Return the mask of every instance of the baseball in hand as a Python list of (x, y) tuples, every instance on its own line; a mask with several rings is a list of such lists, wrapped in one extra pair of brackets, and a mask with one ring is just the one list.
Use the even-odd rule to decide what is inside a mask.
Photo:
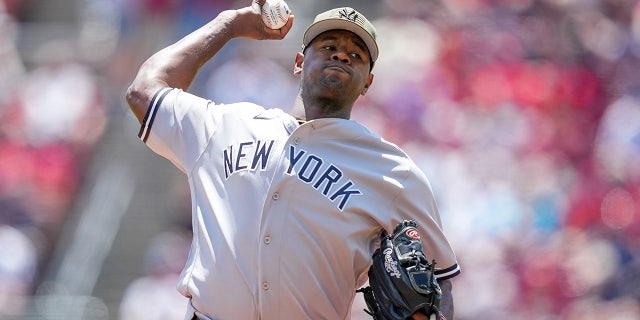
[(289, 18), (290, 11), (287, 4), (284, 0), (266, 0), (262, 8), (261, 14), (264, 22), (267, 27), (273, 29), (279, 29), (286, 24)]

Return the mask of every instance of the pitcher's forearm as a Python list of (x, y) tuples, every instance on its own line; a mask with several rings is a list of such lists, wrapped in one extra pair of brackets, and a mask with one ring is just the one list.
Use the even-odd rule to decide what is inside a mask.
[(452, 292), (452, 284), (450, 280), (446, 280), (439, 282), (439, 284), (442, 290), (442, 298), (440, 308), (441, 311), (447, 320), (452, 320), (454, 315), (454, 308)]
[(131, 86), (169, 86), (186, 90), (191, 84), (201, 67), (208, 61), (233, 37), (231, 23), (235, 15), (235, 11), (225, 11), (208, 23), (175, 43), (161, 50), (153, 55), (142, 65), (136, 78)]

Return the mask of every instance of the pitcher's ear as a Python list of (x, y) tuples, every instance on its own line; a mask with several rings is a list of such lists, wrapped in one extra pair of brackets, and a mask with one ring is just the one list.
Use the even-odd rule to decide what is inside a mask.
[(294, 75), (298, 75), (302, 73), (304, 60), (304, 54), (299, 52), (296, 55), (295, 59), (295, 63), (293, 73)]
[(369, 88), (373, 82), (374, 76), (374, 74), (370, 73), (368, 77), (367, 82), (366, 82), (362, 92), (361, 93), (362, 96), (364, 96), (367, 92)]

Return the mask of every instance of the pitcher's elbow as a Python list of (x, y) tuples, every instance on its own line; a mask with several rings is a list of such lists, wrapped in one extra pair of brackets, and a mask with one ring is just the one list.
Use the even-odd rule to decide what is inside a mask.
[(146, 111), (146, 105), (144, 95), (144, 93), (137, 89), (135, 83), (129, 86), (126, 91), (125, 95), (125, 99), (130, 109), (136, 117), (141, 124), (145, 115)]

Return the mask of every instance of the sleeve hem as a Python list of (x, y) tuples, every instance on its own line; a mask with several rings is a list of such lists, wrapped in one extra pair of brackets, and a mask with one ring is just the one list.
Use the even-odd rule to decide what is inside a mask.
[(148, 108), (142, 123), (138, 136), (145, 144), (148, 139), (153, 122), (158, 109), (166, 95), (173, 89), (166, 87), (158, 90), (153, 97)]
[(456, 264), (448, 268), (437, 270), (434, 273), (435, 278), (440, 281), (452, 278), (460, 274), (461, 270), (458, 264)]

